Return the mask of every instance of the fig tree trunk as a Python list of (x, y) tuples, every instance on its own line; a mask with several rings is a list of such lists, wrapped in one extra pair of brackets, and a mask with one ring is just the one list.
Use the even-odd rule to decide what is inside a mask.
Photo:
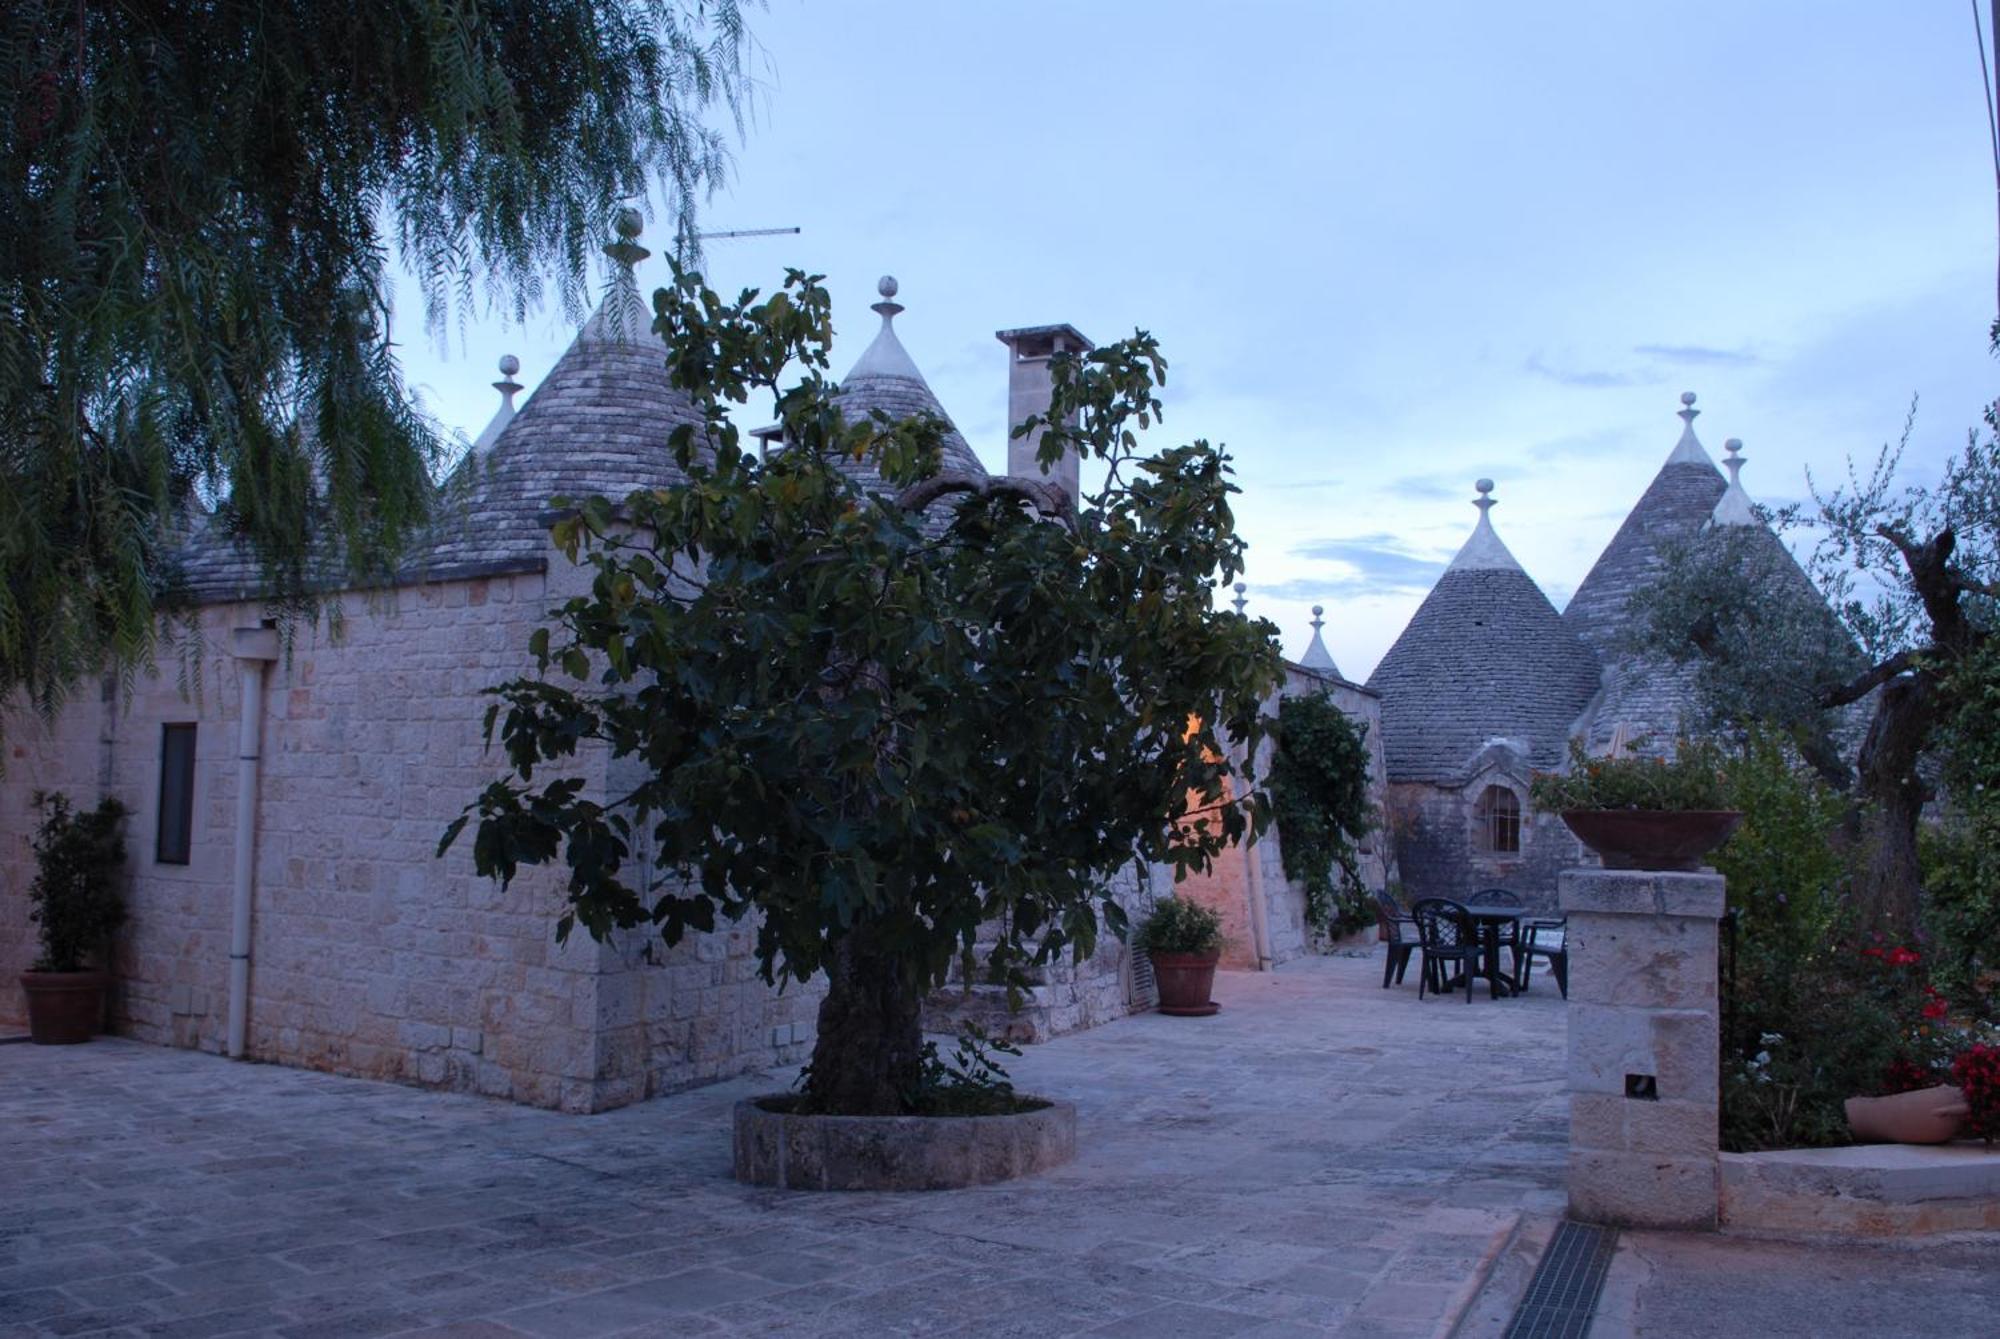
[(868, 1115), (905, 1115), (921, 1081), (921, 1012), (923, 995), (905, 958), (884, 948), (877, 930), (864, 926), (848, 934), (834, 950), (828, 972), (829, 988), (819, 1010), (818, 1031), (805, 1095), (813, 1110), (829, 1114)]

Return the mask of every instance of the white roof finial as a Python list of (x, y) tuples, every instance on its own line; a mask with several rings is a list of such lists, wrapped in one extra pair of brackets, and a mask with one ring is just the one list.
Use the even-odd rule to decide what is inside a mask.
[(1478, 495), (1473, 502), (1480, 515), (1474, 531), (1448, 566), (1447, 571), (1479, 569), (1518, 569), (1519, 564), (1498, 536), (1490, 521), (1490, 510), (1498, 503), (1492, 496), (1494, 482), (1489, 478), (1481, 478), (1474, 483)]
[(893, 300), (900, 287), (894, 276), (884, 275), (878, 281), (877, 290), (882, 299), (870, 307), (883, 318), (875, 338), (847, 374), (847, 380), (871, 377), (893, 377), (922, 382), (922, 375), (902, 345), (893, 327), (893, 318), (906, 309)]
[(1235, 597), (1232, 603), (1238, 615), (1243, 616), (1247, 604), (1246, 591), (1247, 587), (1245, 582), (1239, 581), (1234, 584)]
[(628, 272), (652, 253), (637, 243), (643, 229), (643, 218), (636, 208), (626, 206), (619, 210), (614, 219), (614, 228), (618, 240), (606, 245), (604, 249), (606, 255)]
[(502, 379), (491, 384), (501, 393), (504, 410), (510, 414), (515, 410), (514, 397), (523, 387), (512, 379), (520, 370), (520, 360), (512, 354), (502, 355), (497, 366), (502, 375)]
[(1474, 500), (1473, 505), (1479, 509), (1481, 518), (1479, 523), (1483, 526), (1489, 524), (1488, 517), (1491, 508), (1497, 504), (1491, 495), (1494, 487), (1493, 480), (1486, 478), (1482, 478), (1475, 481), (1475, 488), (1480, 496)]
[(893, 320), (895, 315), (900, 314), (906, 308), (893, 301), (900, 288), (894, 276), (884, 275), (878, 281), (877, 288), (882, 300), (872, 305), (870, 309), (883, 316), (885, 327)]
[(515, 396), (523, 387), (513, 379), (520, 368), (519, 359), (510, 353), (502, 356), (498, 364), (502, 379), (491, 384), (501, 393), (502, 404), (474, 442), (470, 453), (472, 458), (483, 458), (516, 415)]
[(1313, 632), (1308, 646), (1299, 663), (1304, 668), (1331, 674), (1338, 675), (1339, 671), (1324, 643), (1322, 635), (1323, 621), (1323, 606), (1316, 604), (1312, 606), (1313, 617), (1311, 621)]
[(1696, 437), (1692, 426), (1695, 418), (1702, 412), (1694, 407), (1697, 398), (1694, 392), (1688, 391), (1681, 394), (1680, 399), (1682, 407), (1677, 413), (1684, 423), (1683, 431), (1665, 464), (1692, 464), (1703, 465), (1713, 469), (1713, 462)]
[(1741, 439), (1731, 438), (1724, 443), (1728, 454), (1723, 462), (1730, 474), (1730, 480), (1725, 492), (1714, 508), (1711, 519), (1715, 525), (1753, 525), (1759, 522), (1753, 504), (1740, 482), (1740, 472), (1746, 457), (1741, 454)]

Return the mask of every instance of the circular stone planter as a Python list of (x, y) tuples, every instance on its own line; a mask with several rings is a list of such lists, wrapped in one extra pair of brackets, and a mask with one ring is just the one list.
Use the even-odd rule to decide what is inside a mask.
[(891, 1117), (796, 1115), (787, 1110), (794, 1100), (787, 1095), (739, 1101), (734, 1110), (734, 1178), (748, 1184), (806, 1190), (900, 1191), (957, 1188), (1006, 1180), (1060, 1166), (1075, 1156), (1076, 1110), (1072, 1103), (1056, 1102), (1008, 1115), (969, 1117)]

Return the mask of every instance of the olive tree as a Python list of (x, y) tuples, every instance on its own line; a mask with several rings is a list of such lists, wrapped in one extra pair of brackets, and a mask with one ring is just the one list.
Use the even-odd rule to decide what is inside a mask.
[[(1860, 856), (1852, 893), (1867, 924), (1906, 937), (1917, 925), (1919, 889), (1918, 827), (1945, 738), (1977, 659), (1993, 635), (1996, 594), (2000, 594), (2000, 452), (1990, 432), (1970, 435), (1932, 487), (1900, 483), (1898, 470), (1909, 433), (1864, 471), (1849, 464), (1845, 481), (1824, 493), (1815, 486), (1813, 507), (1774, 515), (1779, 531), (1806, 524), (1819, 532), (1809, 567), (1824, 604), (1762, 527), (1712, 527), (1671, 553), (1661, 578), (1636, 600), (1647, 645), (1702, 667), (1697, 679), (1712, 724), (1728, 727), (1777, 726), (1788, 734), (1819, 773), (1855, 797), (1850, 823)], [(1858, 724), (1859, 743), (1842, 737)]]
[[(1264, 822), (1258, 797), (1230, 801), (1228, 756), (1255, 755), (1261, 703), (1281, 678), (1271, 627), (1216, 609), (1213, 582), (1241, 569), (1227, 455), (1204, 440), (1145, 453), (1137, 435), (1158, 419), (1165, 364), (1148, 334), (1055, 363), (1051, 408), (1016, 431), (1040, 431), (1043, 463), (1076, 449), (1103, 471), (1104, 485), (1077, 504), (1048, 478), (992, 478), (943, 470), (939, 418), (846, 417), (826, 371), (830, 304), (816, 278), (793, 271), (776, 294), (723, 301), (686, 274), (653, 299), (671, 377), (701, 411), (670, 443), (686, 483), (622, 499), (584, 498), (553, 527), (557, 545), (593, 570), (590, 592), (567, 601), (531, 644), (539, 674), (500, 685), (486, 723), (511, 765), (449, 830), (444, 846), (476, 820), (475, 866), (506, 880), (523, 865), (566, 865), (568, 901), (558, 933), (652, 926), (666, 942), (748, 917), (766, 980), (828, 978), (805, 1097), (819, 1111), (882, 1114), (910, 1110), (920, 1084), (920, 1004), (989, 928), (992, 972), (1018, 986), (1030, 965), (1092, 951), (1101, 924), (1123, 931), (1113, 876), (1134, 860), (1198, 867)], [(784, 445), (767, 458), (747, 446), (735, 416), (772, 398)], [(590, 748), (639, 779), (600, 794), (562, 767)]]

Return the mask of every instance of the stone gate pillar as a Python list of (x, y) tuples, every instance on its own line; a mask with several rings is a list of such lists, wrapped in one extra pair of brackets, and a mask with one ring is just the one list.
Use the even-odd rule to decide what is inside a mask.
[(1653, 1228), (1714, 1229), (1718, 1218), (1719, 1019), (1717, 937), (1725, 902), (1725, 879), (1716, 874), (1576, 869), (1559, 874), (1560, 905), (1568, 918), (1568, 1073), (1572, 1107), (1568, 1183), (1570, 1216), (1581, 1221)]

